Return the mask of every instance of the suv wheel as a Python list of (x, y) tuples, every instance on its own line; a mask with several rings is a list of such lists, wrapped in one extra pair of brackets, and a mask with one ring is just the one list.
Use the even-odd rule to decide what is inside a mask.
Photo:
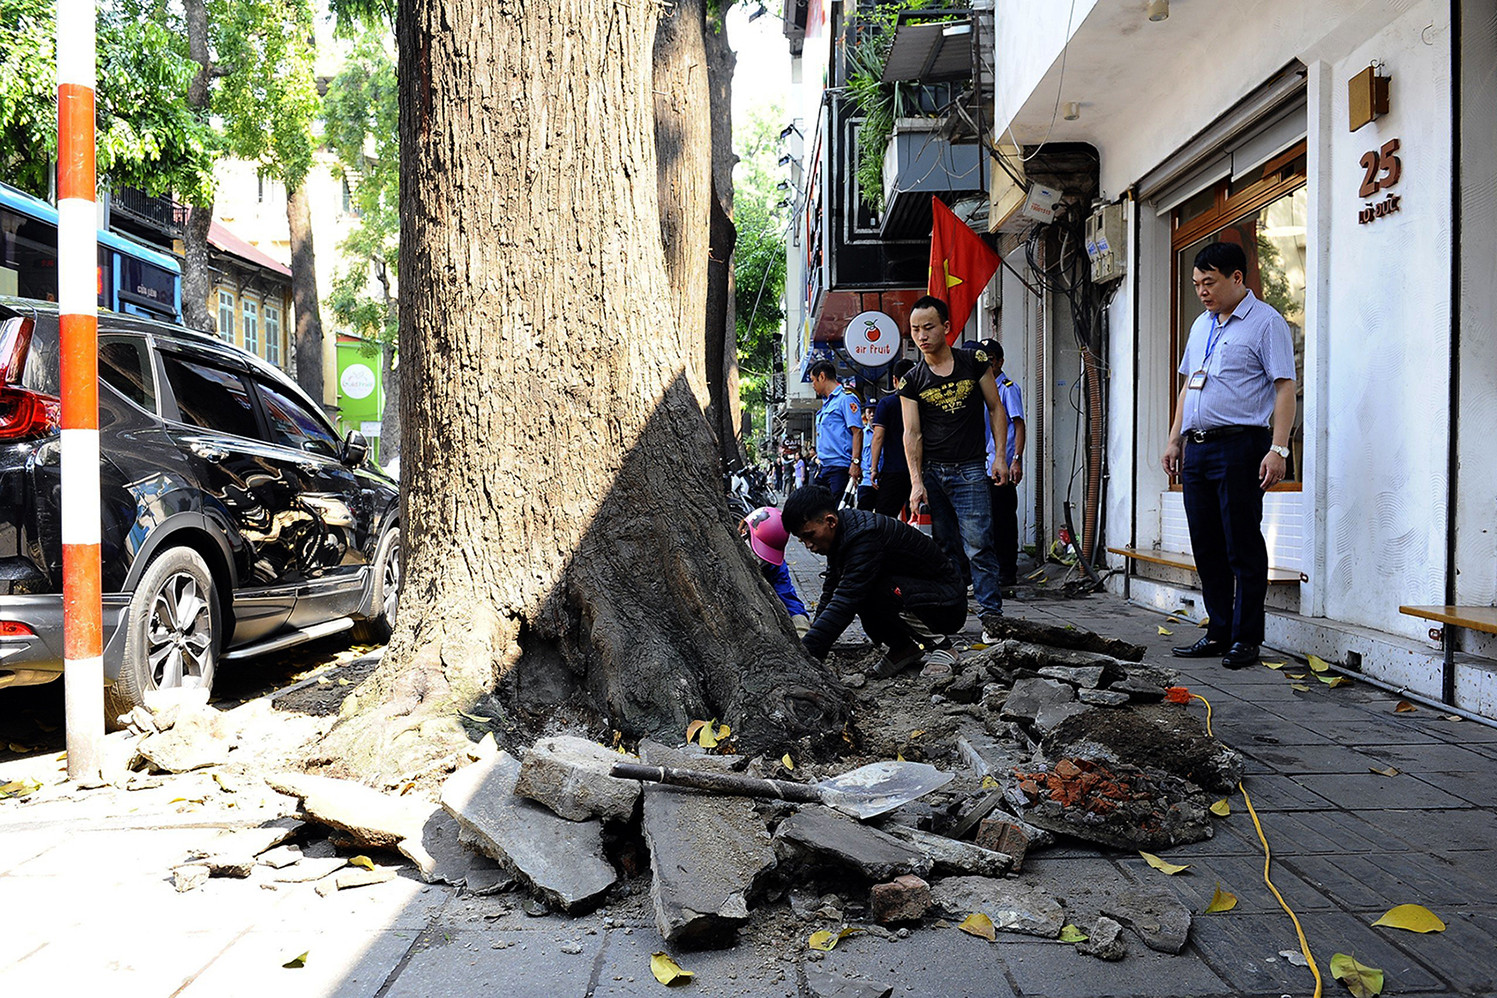
[(132, 596), (122, 666), (116, 682), (106, 692), (106, 717), (111, 721), (138, 706), (146, 705), (152, 693), (162, 690), (197, 688), (210, 690), (215, 675), (219, 611), (212, 575), (202, 557), (187, 547), (168, 549), (149, 565)]
[(354, 640), (361, 643), (383, 643), (389, 639), (396, 617), (401, 581), (401, 540), (399, 528), (392, 528), (382, 538), (372, 566), (372, 598), (373, 614), (355, 625), (353, 632)]

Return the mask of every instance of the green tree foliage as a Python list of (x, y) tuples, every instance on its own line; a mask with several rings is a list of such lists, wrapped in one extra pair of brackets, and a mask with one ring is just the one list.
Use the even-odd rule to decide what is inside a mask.
[(735, 144), (740, 158), (734, 173), (734, 208), (737, 237), (733, 267), (735, 287), (740, 396), (746, 410), (753, 414), (753, 426), (763, 426), (764, 389), (779, 348), (775, 338), (782, 328), (788, 210), (778, 205), (781, 200), (794, 200), (794, 192), (778, 189), (778, 131), (784, 119), (784, 110), (768, 103), (750, 111), (736, 131)]
[[(370, 29), (360, 36), (342, 71), (330, 82), (324, 103), (325, 140), (338, 159), (338, 169), (352, 193), (352, 206), (360, 221), (341, 245), (344, 266), (336, 274), (328, 303), (339, 321), (365, 340), (393, 343), (399, 326), (394, 293), (399, 245), (399, 154), (396, 67), (387, 49), (388, 31)], [(367, 293), (371, 271), (381, 283), (384, 292), (377, 298)]]
[[(170, 190), (187, 197), (211, 189), (213, 142), (210, 124), (187, 108), (183, 96), (198, 67), (187, 58), (184, 34), (166, 6), (143, 0), (121, 0), (98, 7), (96, 116), (98, 173), (114, 185), (135, 187), (156, 195)], [(0, 174), (10, 183), (42, 198), (48, 195), (57, 148), (56, 117), (55, 0), (0, 0)]]
[(312, 127), (321, 109), (314, 70), (315, 50), (312, 7), (309, 0), (213, 0), (208, 7), (216, 64), (226, 72), (212, 96), (213, 113), (222, 120), (224, 140), (228, 153), (259, 164), (263, 172), (282, 181), (290, 189), (298, 188), (312, 167), (315, 144)]

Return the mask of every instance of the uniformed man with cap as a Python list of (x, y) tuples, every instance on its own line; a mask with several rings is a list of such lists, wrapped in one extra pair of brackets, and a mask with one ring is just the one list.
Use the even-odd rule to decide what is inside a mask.
[[(1027, 439), (1021, 388), (1004, 372), (1004, 350), (997, 340), (989, 339), (977, 344), (991, 359), (1000, 400), (1009, 416), (1009, 425), (1005, 451), (1005, 462), (1009, 469), (1009, 478), (1005, 484), (992, 483), (994, 545), (1000, 568), (1000, 584), (1006, 587), (1016, 585), (1017, 556), (1019, 544), (1017, 487), (1022, 479), (1022, 459)], [(997, 453), (990, 428), (987, 434), (987, 458), (991, 465)]]
[(860, 405), (856, 395), (838, 382), (834, 365), (824, 360), (811, 365), (810, 372), (810, 385), (823, 402), (816, 416), (816, 453), (820, 468), (814, 482), (826, 488), (836, 497), (841, 497), (850, 481), (859, 481), (862, 477), (863, 426)]

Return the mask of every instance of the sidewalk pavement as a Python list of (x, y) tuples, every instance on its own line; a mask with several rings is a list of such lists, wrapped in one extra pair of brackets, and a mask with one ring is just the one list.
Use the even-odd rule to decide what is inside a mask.
[[(664, 994), (648, 970), (651, 953), (664, 949), (640, 896), (582, 917), (526, 916), (515, 894), (480, 897), (418, 882), (408, 868), (392, 882), (317, 897), (309, 888), (272, 890), (217, 877), (191, 893), (174, 892), (169, 870), (212, 829), (257, 825), (268, 811), (206, 808), (141, 792), (99, 790), (48, 803), (0, 802), (0, 929), (8, 954), (0, 964), (0, 995), (82, 994), (94, 987), (115, 997), (232, 998), (236, 996), (478, 996), (581, 998)], [(1146, 645), (1150, 662), (1182, 666), (1183, 682), (1210, 701), (1216, 733), (1248, 757), (1246, 784), (1274, 854), (1272, 878), (1303, 923), (1329, 995), (1347, 993), (1329, 974), (1330, 956), (1341, 951), (1385, 972), (1387, 995), (1497, 995), (1497, 730), (1425, 709), (1395, 714), (1396, 699), (1359, 683), (1332, 689), (1308, 677), (1297, 691), (1282, 670), (1223, 671), (1216, 663), (1171, 660), (1168, 647), (1195, 638), (1197, 629), (1103, 594), (1072, 601), (1009, 602), (1008, 613), (1095, 630)], [(993, 944), (946, 927), (923, 926), (901, 940), (855, 935), (824, 955), (745, 932), (734, 949), (670, 952), (697, 977), (678, 992), (706, 996), (811, 996), (806, 972), (869, 977), (910, 998), (1259, 995), (1310, 995), (1311, 974), (1280, 953), (1298, 950), (1294, 928), (1262, 883), (1260, 845), (1239, 793), (1213, 839), (1167, 853), (1190, 870), (1165, 878), (1135, 856), (1070, 843), (1030, 856), (1023, 877), (1064, 897), (1142, 881), (1174, 891), (1196, 915), (1187, 947), (1178, 957), (1155, 953), (1130, 936), (1129, 957), (1116, 965), (1084, 957), (1068, 945), (1001, 933)], [(1446, 932), (1422, 935), (1370, 925), (1389, 908), (1406, 902), (1425, 905), (1446, 921)], [(1217, 886), (1240, 899), (1230, 913), (1201, 915)], [(282, 966), (305, 951), (304, 968)]]

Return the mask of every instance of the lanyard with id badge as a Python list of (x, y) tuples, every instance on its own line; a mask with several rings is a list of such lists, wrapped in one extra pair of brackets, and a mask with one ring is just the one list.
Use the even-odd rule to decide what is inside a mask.
[(1190, 377), (1187, 383), (1187, 390), (1200, 390), (1204, 388), (1207, 380), (1207, 374), (1205, 369), (1224, 332), (1225, 324), (1218, 325), (1214, 316), (1212, 322), (1212, 331), (1208, 336), (1206, 350), (1200, 366)]

